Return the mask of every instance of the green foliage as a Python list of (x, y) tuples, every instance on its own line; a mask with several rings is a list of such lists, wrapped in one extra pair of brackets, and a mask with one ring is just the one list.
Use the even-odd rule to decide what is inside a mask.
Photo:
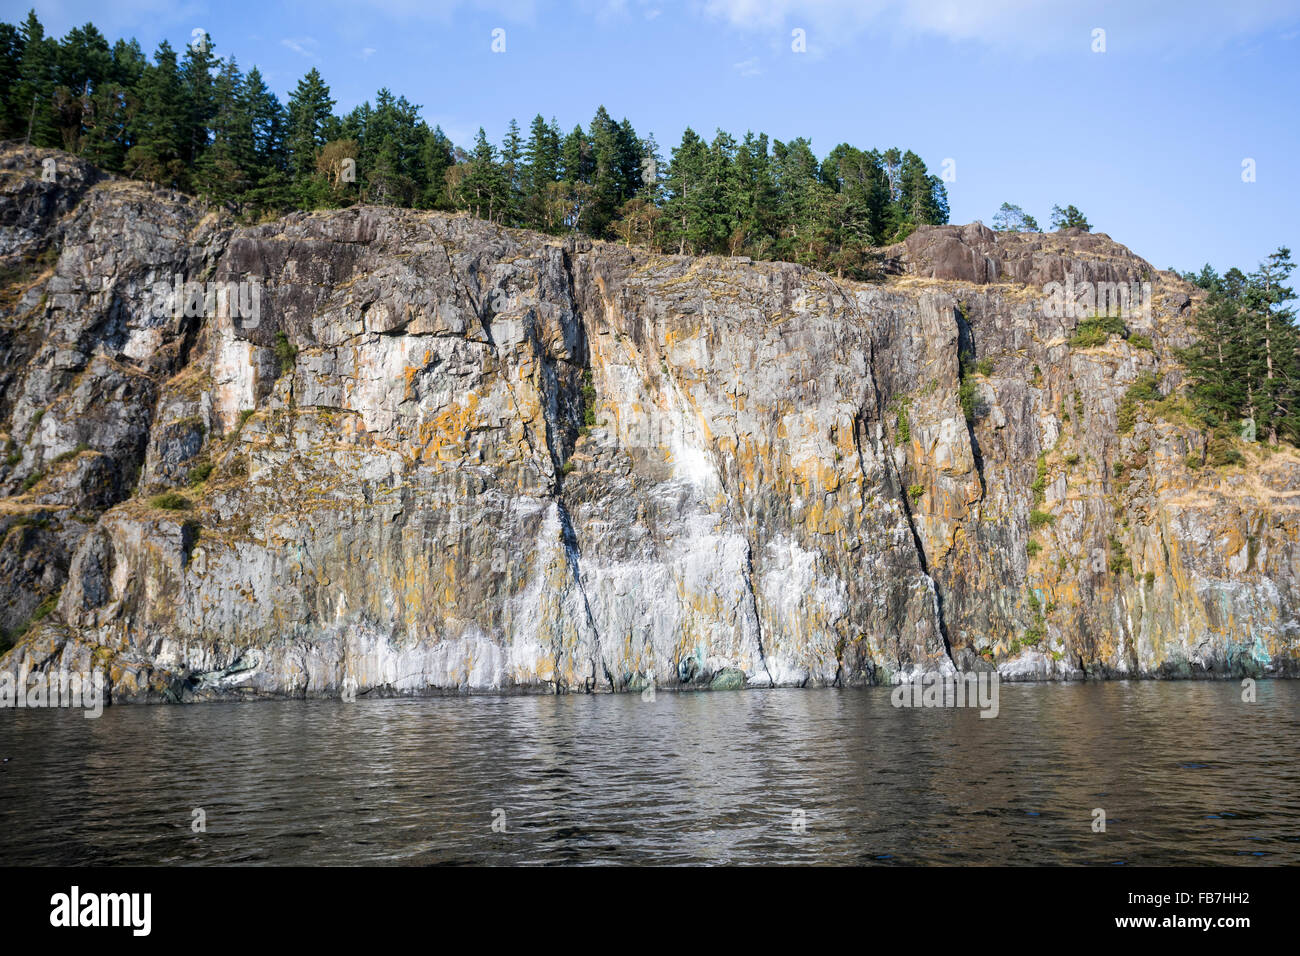
[(242, 427), (255, 413), (255, 409), (242, 409), (239, 413), (238, 427)]
[(1210, 465), (1216, 467), (1229, 467), (1244, 464), (1245, 458), (1236, 446), (1234, 437), (1228, 429), (1220, 428), (1213, 431), (1207, 441), (1207, 460)]
[(1210, 292), (1194, 317), (1195, 341), (1179, 355), (1191, 383), (1190, 398), (1194, 416), (1212, 429), (1248, 421), (1269, 444), (1300, 441), (1300, 333), (1295, 326), (1294, 292), (1285, 284), (1294, 269), (1289, 250), (1283, 246), (1270, 255), (1250, 276), (1232, 268), (1221, 276), (1207, 264), (1198, 276), (1188, 273), (1184, 277)]
[(1042, 503), (1045, 497), (1048, 474), (1048, 469), (1045, 452), (1040, 452), (1036, 462), (1036, 476), (1031, 488), (1034, 494), (1035, 503)]
[(1118, 316), (1099, 316), (1081, 320), (1069, 340), (1070, 347), (1081, 348), (1089, 348), (1105, 345), (1112, 335), (1124, 336), (1127, 330), (1122, 318)]
[(1063, 209), (1059, 206), (1054, 205), (1051, 212), (1051, 223), (1054, 229), (1079, 228), (1086, 232), (1091, 230), (1091, 226), (1084, 215), (1072, 204)]
[(1031, 559), (1038, 555), (1042, 550), (1043, 547), (1040, 542), (1034, 539), (1030, 539), (1027, 544), (1026, 548), (1027, 554)]
[(1109, 568), (1112, 574), (1132, 573), (1132, 563), (1126, 552), (1124, 544), (1112, 533), (1107, 537), (1110, 551), (1109, 562)]
[(45, 476), (44, 471), (38, 471), (31, 474), (25, 478), (21, 485), (21, 490), (25, 492), (30, 490), (38, 484)]
[(162, 510), (181, 511), (190, 509), (193, 505), (187, 497), (175, 492), (165, 492), (150, 498), (149, 503), (151, 507)]
[(1031, 622), (1023, 634), (1018, 640), (1019, 645), (1035, 647), (1046, 637), (1046, 631), (1044, 611), (1035, 591), (1031, 588), (1027, 592), (1027, 601), (1032, 617)]
[(1131, 347), (1148, 351), (1154, 351), (1154, 346), (1152, 340), (1148, 337), (1144, 335), (1134, 333), (1129, 335), (1127, 342)]
[(214, 464), (208, 460), (200, 463), (189, 469), (187, 476), (187, 484), (191, 487), (196, 487), (206, 481), (209, 477), (214, 469)]
[(919, 484), (912, 484), (907, 491), (914, 506), (924, 494), (925, 490), (923, 486)]
[(897, 412), (895, 438), (895, 445), (898, 446), (904, 445), (910, 441), (910, 428), (908, 410), (908, 403), (905, 401), (900, 403)]
[(992, 228), (997, 231), (1032, 232), (1039, 232), (1040, 228), (1034, 217), (1028, 214), (1020, 206), (1004, 202), (992, 219)]
[(978, 374), (987, 377), (992, 375), (994, 371), (994, 364), (992, 360), (986, 358), (978, 361), (976, 365), (976, 370)]
[(1140, 374), (1133, 384), (1126, 391), (1121, 401), (1117, 414), (1117, 428), (1120, 433), (1128, 433), (1134, 429), (1139, 408), (1144, 403), (1157, 402), (1162, 399), (1159, 376), (1152, 372), (1145, 372)]
[(978, 387), (971, 374), (969, 369), (963, 365), (960, 378), (958, 392), (958, 400), (968, 426), (974, 426), (979, 412), (979, 394)]
[(275, 334), (274, 351), (277, 363), (277, 378), (293, 368), (298, 351), (298, 347), (290, 341), (284, 332), (280, 331)]
[(4, 654), (18, 642), (31, 628), (54, 612), (57, 607), (59, 592), (45, 597), (32, 612), (26, 621), (11, 631), (0, 630), (0, 655)]
[(1046, 525), (1052, 524), (1056, 517), (1050, 513), (1041, 510), (1035, 509), (1030, 512), (1029, 519), (1030, 528), (1036, 530)]
[(76, 457), (82, 452), (89, 450), (89, 445), (84, 442), (80, 442), (74, 449), (63, 452), (57, 455), (52, 459), (52, 463), (57, 464), (68, 461)]
[(593, 427), (596, 423), (595, 407), (597, 399), (591, 369), (585, 369), (582, 375), (581, 387), (583, 410), (583, 423), (585, 427)]

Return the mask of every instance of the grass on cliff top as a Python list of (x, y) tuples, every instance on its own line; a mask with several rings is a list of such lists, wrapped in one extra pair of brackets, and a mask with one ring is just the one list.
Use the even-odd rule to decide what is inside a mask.
[(153, 496), (149, 501), (150, 506), (156, 509), (175, 511), (184, 511), (192, 508), (192, 502), (185, 496), (175, 492), (166, 492)]
[(1127, 327), (1120, 316), (1096, 316), (1081, 320), (1069, 340), (1070, 346), (1076, 348), (1090, 348), (1105, 345), (1113, 334), (1124, 338), (1127, 334)]

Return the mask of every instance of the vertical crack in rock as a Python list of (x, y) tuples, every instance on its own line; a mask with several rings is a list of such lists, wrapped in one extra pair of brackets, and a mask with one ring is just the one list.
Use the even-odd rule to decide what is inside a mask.
[(614, 679), (605, 664), (600, 634), (581, 576), (580, 552), (575, 531), (566, 506), (558, 495), (555, 501), (560, 522), (562, 539), (570, 572), (576, 589), (581, 599), (586, 623), (590, 631), (593, 643), (592, 670), (592, 677), (584, 681), (587, 692), (591, 692), (595, 679), (595, 670), (598, 660), (611, 692), (616, 689)]
[[(554, 493), (567, 559), (574, 584), (581, 599), (586, 622), (593, 640), (592, 675), (586, 689), (590, 692), (595, 681), (595, 668), (598, 661), (611, 691), (616, 690), (616, 683), (605, 662), (601, 637), (582, 578), (581, 553), (576, 531), (564, 500), (564, 465), (556, 451), (556, 442), (550, 440), (552, 428), (564, 424), (558, 421), (551, 423), (548, 402), (547, 427), (555, 474)], [(590, 369), (590, 352), (584, 311), (579, 308), (576, 296), (575, 278), (567, 247), (561, 246), (561, 258), (566, 279), (565, 290), (569, 300), (569, 309), (581, 335), (581, 370)], [(540, 344), (536, 338), (535, 329), (530, 326), (529, 337), (539, 361), (544, 361)], [(562, 387), (558, 373), (555, 377), (556, 390)], [(557, 393), (555, 402), (558, 415), (561, 404)], [(566, 441), (566, 445), (576, 446), (576, 441)]]
[(944, 645), (945, 652), (952, 663), (956, 667), (943, 610), (943, 599), (936, 580), (930, 572), (924, 546), (913, 516), (902, 476), (895, 471), (896, 465), (890, 460), (891, 456), (885, 455), (887, 473), (894, 492), (901, 504), (908, 528), (912, 537), (920, 569), (927, 582), (933, 598), (936, 620)]
[[(928, 584), (933, 600), (935, 618), (949, 662), (956, 666), (943, 609), (943, 599), (935, 579), (930, 572), (922, 540), (915, 524), (902, 475), (898, 473), (893, 456), (882, 451), (880, 457), (885, 466), (886, 481), (891, 491), (900, 501), (907, 526), (912, 538), (919, 567)], [(868, 334), (868, 376), (874, 400), (877, 420), (883, 420), (884, 400), (879, 388), (874, 334)], [(865, 409), (859, 408), (855, 415), (854, 439), (859, 469), (863, 478), (864, 496), (868, 478), (862, 449), (861, 426), (868, 424), (863, 414)], [(851, 307), (856, 312), (856, 302)]]
[(769, 687), (775, 687), (775, 682), (767, 665), (763, 642), (763, 632), (757, 597), (757, 590), (754, 584), (753, 548), (748, 531), (745, 535), (746, 549), (745, 553), (746, 561), (746, 585), (750, 596), (752, 611), (754, 616), (756, 635), (756, 640), (760, 661), (769, 681)]
[[(960, 302), (953, 307), (954, 320), (958, 330), (957, 353), (959, 381), (966, 372), (967, 363), (963, 359), (963, 355), (968, 355), (971, 362), (975, 361), (976, 353), (973, 330), (966, 318)], [(966, 428), (972, 456), (980, 486), (980, 502), (984, 500), (987, 494), (983, 457), (978, 439), (975, 433), (974, 422), (966, 419)]]

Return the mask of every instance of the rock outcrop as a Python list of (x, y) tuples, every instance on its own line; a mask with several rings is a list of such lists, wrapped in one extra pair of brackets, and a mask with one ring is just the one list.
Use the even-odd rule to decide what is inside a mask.
[[(10, 147), (0, 155), (0, 263), (8, 270), (0, 304), (0, 421), (7, 454), (0, 472), (0, 623), (16, 643), (0, 661), (2, 671), (106, 668), (115, 700), (527, 690), (555, 692), (891, 682), (920, 672), (993, 669), (1015, 679), (1296, 674), (1300, 639), (1300, 455), (1243, 444), (1240, 465), (1206, 464), (1206, 436), (1179, 411), (1176, 349), (1186, 344), (1196, 291), (1098, 234), (997, 235), (981, 226), (923, 228), (885, 254), (898, 274), (879, 284), (846, 283), (792, 264), (658, 255), (618, 245), (512, 231), (460, 216), (361, 206), (243, 227), (192, 199), (98, 173), (68, 155)], [(1152, 306), (1099, 346), (1071, 345), (1079, 318), (1045, 315), (1043, 284), (1070, 276), (1085, 282), (1152, 282)], [(1147, 373), (1159, 374), (1164, 401), (1134, 401), (1127, 390)], [(40, 178), (44, 158), (57, 160), (55, 182)], [(252, 285), (254, 316), (234, 300)], [(170, 302), (177, 281), (202, 287)]]

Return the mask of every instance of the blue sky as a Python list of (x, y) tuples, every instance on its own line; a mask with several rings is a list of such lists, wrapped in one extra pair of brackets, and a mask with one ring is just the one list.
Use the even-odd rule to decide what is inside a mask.
[[(312, 65), (320, 69), (344, 113), (385, 86), (415, 102), (459, 144), (467, 145), (480, 124), (499, 143), (511, 116), (525, 128), (535, 113), (556, 117), (564, 129), (589, 122), (599, 104), (657, 138), (665, 158), (687, 124), (710, 139), (715, 129), (764, 131), (781, 140), (807, 135), (821, 156), (841, 140), (863, 147), (911, 147), (939, 174), (949, 158), (952, 222), (990, 221), (1003, 200), (1020, 204), (1046, 226), (1053, 203), (1078, 205), (1094, 225), (1160, 267), (1239, 266), (1249, 269), (1279, 244), (1300, 252), (1300, 0), (1045, 2), (1041, 0), (720, 0), (511, 0), (474, 4), (452, 0), (414, 0), (204, 3), (181, 0), (62, 0), (19, 4), (4, 0), (4, 19), (16, 23), (33, 4), (49, 31), (58, 35), (90, 19), (111, 38), (134, 35), (150, 53), (164, 37), (179, 49), (198, 27), (212, 35), (218, 55), (234, 54), (244, 70), (256, 63), (283, 99)], [(492, 53), (492, 31), (505, 30), (505, 52)], [(1242, 162), (1254, 159), (1255, 182), (1242, 182)], [(804, 31), (806, 52), (793, 51), (795, 29)], [(1104, 30), (1104, 52), (1095, 52), (1097, 29)]]

